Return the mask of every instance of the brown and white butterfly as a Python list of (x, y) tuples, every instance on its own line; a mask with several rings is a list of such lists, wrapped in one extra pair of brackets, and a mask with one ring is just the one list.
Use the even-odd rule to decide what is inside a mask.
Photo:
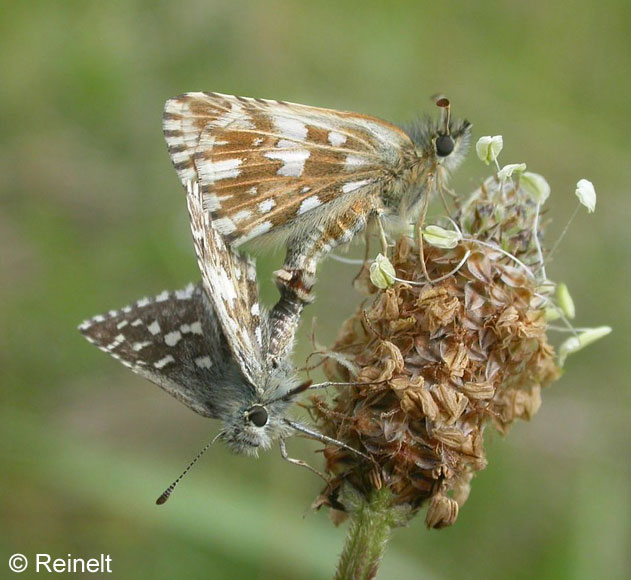
[(377, 215), (387, 230), (390, 223), (409, 223), (417, 218), (426, 195), (444, 186), (448, 173), (459, 165), (467, 151), (470, 138), (470, 124), (466, 121), (451, 122), (447, 98), (436, 102), (444, 109), (441, 120), (425, 119), (405, 131), (387, 122), (369, 116), (277, 101), (249, 98), (212, 93), (192, 92), (168, 100), (165, 106), (163, 127), (171, 159), (185, 188), (196, 181), (203, 195), (204, 207), (212, 216), (214, 225), (233, 247), (263, 235), (286, 241), (287, 255), (277, 280), (280, 290), (304, 302), (309, 302), (317, 263), (336, 246), (349, 241)]

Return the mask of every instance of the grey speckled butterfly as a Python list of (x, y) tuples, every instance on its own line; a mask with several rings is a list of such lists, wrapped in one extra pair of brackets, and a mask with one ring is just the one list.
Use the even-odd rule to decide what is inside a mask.
[[(255, 262), (227, 247), (208, 214), (203, 209), (198, 187), (194, 182), (187, 190), (187, 200), (198, 263), (202, 276), (202, 282), (174, 292), (165, 291), (153, 298), (144, 298), (119, 310), (96, 316), (80, 324), (79, 329), (88, 340), (138, 374), (152, 381), (200, 415), (222, 421), (221, 431), (202, 453), (217, 439), (222, 439), (234, 453), (256, 456), (259, 449), (268, 449), (275, 440), (279, 441), (282, 455), (287, 461), (309, 467), (305, 462), (287, 457), (284, 438), (296, 431), (326, 442), (347, 446), (285, 417), (287, 409), (295, 397), (308, 388), (325, 387), (331, 383), (314, 384), (298, 381), (289, 359), (296, 325), (285, 327), (281, 337), (276, 327), (271, 334), (270, 314), (259, 304)], [(182, 475), (166, 491), (157, 502), (164, 503), (177, 483), (199, 457), (200, 453)]]

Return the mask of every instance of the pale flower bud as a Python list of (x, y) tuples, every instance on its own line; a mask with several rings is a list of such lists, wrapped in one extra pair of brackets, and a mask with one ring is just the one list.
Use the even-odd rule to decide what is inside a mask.
[(563, 312), (568, 318), (573, 319), (575, 316), (575, 306), (566, 284), (560, 283), (557, 287), (557, 301), (559, 306)]
[(536, 203), (541, 205), (546, 201), (550, 194), (550, 187), (546, 179), (542, 175), (530, 172), (524, 172), (521, 176), (519, 182), (521, 188), (529, 194)]
[(578, 181), (575, 193), (579, 199), (580, 203), (586, 207), (589, 213), (595, 212), (596, 200), (596, 193), (592, 182), (586, 179), (582, 179)]
[(559, 350), (559, 365), (563, 365), (568, 355), (580, 350), (599, 339), (609, 334), (613, 329), (607, 325), (595, 328), (589, 329), (575, 336), (569, 338), (560, 345)]
[(394, 268), (389, 259), (381, 254), (378, 255), (370, 267), (370, 279), (374, 286), (381, 289), (387, 288), (393, 285), (396, 273)]
[(516, 164), (510, 164), (506, 165), (499, 170), (497, 175), (500, 181), (504, 181), (509, 178), (515, 173), (523, 173), (527, 167), (525, 163), (520, 163)]
[(484, 136), (479, 139), (476, 144), (476, 152), (480, 160), (488, 165), (496, 160), (503, 147), (503, 139), (501, 135), (497, 135), (495, 136)]
[(462, 239), (462, 233), (452, 230), (448, 230), (436, 225), (429, 225), (423, 229), (423, 239), (432, 246), (444, 249), (454, 249)]

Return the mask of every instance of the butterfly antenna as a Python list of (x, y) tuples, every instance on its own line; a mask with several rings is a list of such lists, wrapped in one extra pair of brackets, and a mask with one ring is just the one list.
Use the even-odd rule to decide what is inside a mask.
[(443, 135), (449, 135), (450, 111), (450, 102), (448, 98), (443, 97), (436, 100), (436, 105), (441, 108), (441, 124), (443, 128)]
[(156, 505), (161, 505), (165, 503), (169, 498), (177, 485), (182, 479), (189, 471), (192, 467), (201, 457), (223, 434), (223, 432), (220, 432), (204, 447), (190, 463), (187, 467), (181, 474), (160, 496), (156, 501)]

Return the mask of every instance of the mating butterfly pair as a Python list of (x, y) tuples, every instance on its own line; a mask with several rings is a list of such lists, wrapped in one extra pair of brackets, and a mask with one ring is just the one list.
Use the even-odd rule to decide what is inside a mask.
[[(413, 221), (432, 191), (443, 187), (447, 174), (463, 159), (471, 136), (468, 122), (451, 123), (446, 98), (437, 103), (444, 108), (440, 122), (425, 121), (405, 132), (390, 124), (367, 116), (280, 102), (207, 93), (189, 93), (167, 101), (164, 116), (164, 133), (173, 163), (185, 187), (194, 242), (202, 283), (174, 292), (167, 292), (84, 322), (79, 328), (86, 338), (136, 372), (154, 382), (201, 415), (224, 421), (218, 436), (236, 453), (254, 454), (279, 439), (283, 457), (300, 464), (286, 456), (284, 439), (295, 430), (331, 443), (331, 439), (285, 417), (292, 399), (307, 388), (327, 386), (298, 383), (290, 359), (294, 336), (303, 305), (310, 301), (317, 263), (337, 245), (349, 241), (375, 217), (387, 229), (390, 223)], [(283, 268), (276, 275), (282, 298), (270, 314), (260, 305), (254, 260), (237, 253), (235, 247), (262, 235), (286, 241), (287, 254)], [(158, 501), (165, 502), (178, 479)]]

